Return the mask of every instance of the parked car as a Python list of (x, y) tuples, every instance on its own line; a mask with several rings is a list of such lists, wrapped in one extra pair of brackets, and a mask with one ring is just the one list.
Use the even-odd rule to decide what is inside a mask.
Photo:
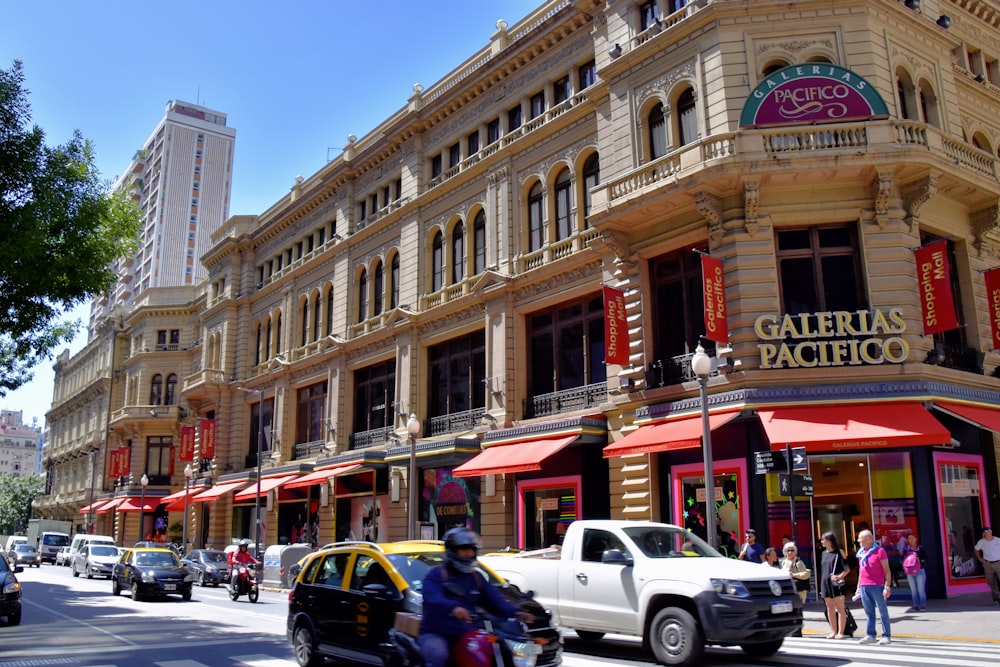
[(40, 555), (34, 546), (24, 543), (17, 543), (12, 550), (8, 552), (7, 559), (11, 566), (31, 566), (40, 568), (41, 564), (41, 560)]
[(15, 574), (23, 571), (23, 567), (19, 565), (10, 566), (5, 558), (0, 557), (0, 617), (5, 617), (7, 625), (13, 626), (21, 623), (21, 601), (22, 591)]
[(104, 544), (88, 544), (75, 554), (72, 561), (72, 573), (74, 577), (82, 575), (89, 579), (95, 576), (100, 576), (111, 578), (114, 565), (120, 558), (118, 547)]
[(58, 566), (70, 566), (72, 562), (72, 552), (70, 546), (64, 546), (58, 551), (55, 558), (55, 564)]
[(112, 578), (112, 594), (118, 596), (123, 590), (130, 591), (133, 600), (137, 601), (145, 597), (178, 594), (185, 600), (191, 600), (194, 574), (184, 566), (175, 551), (164, 548), (143, 548), (127, 549), (113, 567)]
[(230, 569), (227, 563), (227, 554), (223, 551), (211, 549), (194, 549), (181, 561), (195, 574), (195, 580), (201, 587), (212, 585), (217, 587), (221, 584), (228, 584), (230, 579)]
[[(427, 541), (405, 541), (385, 544), (346, 542), (308, 555), (290, 593), (286, 632), (300, 667), (311, 667), (322, 664), (325, 657), (366, 664), (370, 667), (387, 667), (398, 664), (399, 657), (390, 641), (389, 632), (397, 622), (397, 613), (407, 621), (407, 633), (415, 633), (421, 610), (423, 577), (434, 567), (444, 561), (444, 543)], [(506, 598), (535, 616), (527, 631), (535, 643), (521, 645), (519, 650), (530, 651), (531, 655), (521, 655), (524, 664), (532, 664), (536, 667), (555, 667), (561, 663), (562, 645), (558, 631), (551, 623), (551, 615), (536, 602), (480, 564), (480, 570), (490, 584), (497, 587)]]

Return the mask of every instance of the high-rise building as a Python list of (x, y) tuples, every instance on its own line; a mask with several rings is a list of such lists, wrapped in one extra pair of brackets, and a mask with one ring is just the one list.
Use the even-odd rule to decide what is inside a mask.
[(18, 476), (33, 474), (37, 473), (38, 454), (40, 449), (41, 429), (36, 425), (27, 425), (23, 423), (23, 411), (6, 410), (0, 410), (0, 474), (12, 474)]
[(235, 130), (227, 126), (226, 114), (190, 103), (172, 100), (167, 105), (164, 116), (116, 182), (116, 189), (130, 192), (143, 214), (137, 255), (120, 262), (117, 267), (118, 280), (109, 296), (95, 300), (92, 304), (90, 326), (91, 336), (101, 318), (107, 316), (116, 305), (132, 306), (137, 295), (147, 288), (198, 284), (207, 274), (199, 258), (210, 247), (210, 236), (228, 217), (229, 211), (235, 138)]

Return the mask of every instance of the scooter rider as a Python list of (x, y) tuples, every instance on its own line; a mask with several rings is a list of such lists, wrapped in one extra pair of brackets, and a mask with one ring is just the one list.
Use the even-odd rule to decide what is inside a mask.
[(444, 563), (432, 569), (422, 580), (423, 610), (418, 642), (426, 667), (447, 667), (452, 647), (461, 636), (474, 629), (473, 615), (477, 608), (483, 608), (497, 616), (505, 618), (516, 617), (527, 623), (535, 619), (533, 614), (520, 610), (504, 598), (475, 568), (478, 550), (478, 537), (474, 531), (462, 527), (449, 530), (444, 536)]
[(248, 551), (249, 541), (245, 539), (239, 542), (238, 550), (230, 552), (228, 563), (230, 567), (230, 587), (235, 589), (238, 584), (237, 566), (241, 564), (256, 565), (259, 561), (252, 556)]

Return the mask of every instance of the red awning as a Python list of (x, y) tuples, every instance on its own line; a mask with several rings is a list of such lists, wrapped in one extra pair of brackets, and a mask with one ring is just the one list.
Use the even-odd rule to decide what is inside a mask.
[(212, 501), (232, 491), (245, 485), (247, 480), (220, 484), (212, 487), (192, 497), (190, 502), (199, 502)]
[(298, 478), (284, 485), (284, 488), (289, 489), (305, 487), (321, 483), (337, 475), (349, 473), (363, 466), (362, 464), (354, 463), (318, 470)]
[(951, 437), (950, 432), (919, 403), (874, 403), (830, 406), (822, 405), (777, 408), (757, 411), (773, 450), (782, 449), (787, 445), (807, 447), (810, 451), (848, 451), (862, 449), (932, 445), (948, 443)]
[(127, 499), (124, 497), (120, 497), (118, 498), (114, 498), (97, 507), (95, 512), (102, 514), (116, 508)]
[(79, 509), (79, 513), (83, 514), (88, 513), (95, 510), (102, 505), (107, 503), (108, 499), (107, 498), (103, 499), (97, 500)]
[(540, 470), (542, 461), (565, 447), (577, 439), (578, 434), (554, 439), (542, 439), (522, 441), (490, 447), (468, 461), (453, 469), (452, 473), (454, 477), (472, 477), (489, 474), (524, 472)]
[[(158, 504), (172, 505), (179, 501), (183, 501), (186, 492), (183, 488), (182, 490), (158, 499)], [(208, 487), (199, 484), (198, 486), (190, 488), (187, 492), (189, 495), (189, 499), (206, 490)]]
[[(604, 448), (603, 453), (605, 458), (627, 455), (670, 451), (700, 447), (703, 430), (701, 415), (646, 425)], [(709, 415), (709, 426), (713, 431), (736, 418), (739, 412), (729, 412)]]
[(935, 402), (933, 406), (948, 414), (986, 429), (1000, 433), (1000, 409), (980, 406), (973, 406), (949, 402)]
[[(263, 494), (288, 482), (296, 478), (296, 474), (278, 477), (270, 477), (261, 479), (259, 493)], [(253, 482), (234, 497), (233, 502), (243, 502), (256, 499), (258, 492), (257, 483)]]
[[(123, 512), (136, 512), (140, 511), (140, 503), (144, 501), (140, 498), (130, 497), (125, 499), (125, 501), (118, 506), (118, 511)], [(159, 504), (156, 498), (145, 499), (141, 509), (146, 512), (154, 512)]]

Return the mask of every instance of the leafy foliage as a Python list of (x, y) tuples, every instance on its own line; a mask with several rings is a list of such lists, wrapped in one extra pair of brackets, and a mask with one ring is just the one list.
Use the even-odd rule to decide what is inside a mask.
[(42, 478), (37, 475), (31, 475), (17, 476), (9, 474), (0, 474), (0, 534), (17, 535), (25, 535), (31, 513), (31, 505), (34, 499), (44, 493), (44, 484)]
[(138, 209), (124, 192), (112, 193), (110, 183), (101, 181), (95, 165), (92, 144), (77, 131), (65, 145), (45, 146), (45, 133), (32, 123), (21, 63), (16, 60), (10, 70), (0, 69), (0, 227), (5, 241), (0, 245), (0, 397), (30, 380), (34, 366), (51, 356), (55, 347), (72, 339), (81, 322), (59, 321), (62, 312), (108, 291), (116, 279), (113, 262), (135, 254), (140, 221)]

